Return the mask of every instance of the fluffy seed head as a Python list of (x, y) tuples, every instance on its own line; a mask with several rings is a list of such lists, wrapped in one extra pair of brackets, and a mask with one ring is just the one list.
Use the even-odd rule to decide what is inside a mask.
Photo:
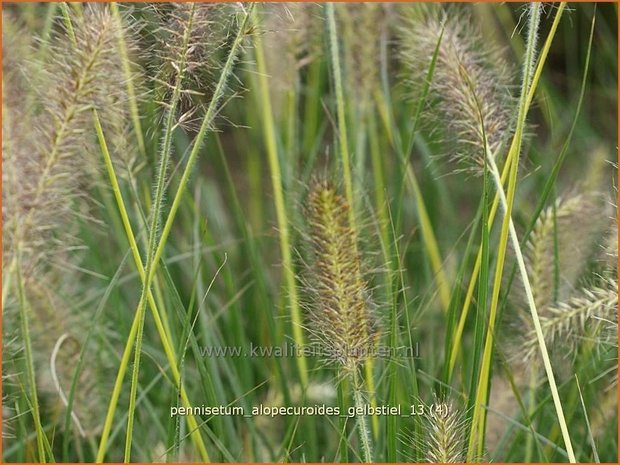
[(308, 284), (310, 300), (307, 304), (312, 324), (312, 335), (323, 348), (329, 359), (337, 362), (346, 369), (354, 369), (372, 353), (377, 327), (373, 312), (367, 283), (364, 278), (354, 230), (350, 223), (349, 205), (332, 184), (324, 181), (315, 181), (311, 186), (307, 199), (306, 213), (308, 228), (308, 240), (311, 251), (311, 261), (308, 272)]
[[(88, 215), (84, 201), (95, 179), (92, 175), (100, 164), (91, 157), (95, 149), (92, 109), (97, 109), (104, 124), (118, 118), (125, 103), (125, 81), (116, 48), (122, 29), (107, 6), (87, 5), (80, 16), (71, 16), (75, 40), (60, 29), (52, 35), (46, 60), (26, 48), (13, 48), (15, 41), (7, 41), (3, 63), (4, 93), (13, 96), (3, 102), (3, 249), (4, 259), (16, 268), (19, 256), (20, 274), (23, 278), (33, 343), (33, 357), (37, 366), (38, 388), (52, 399), (59, 399), (57, 387), (49, 381), (50, 354), (59, 337), (66, 332), (74, 341), (81, 341), (91, 324), (91, 315), (75, 309), (72, 304), (77, 276), (72, 272), (76, 267), (75, 247), (82, 217)], [(98, 424), (101, 405), (93, 402), (93, 384), (81, 382), (73, 405), (82, 417), (82, 426), (88, 430), (89, 418)], [(76, 353), (62, 350), (56, 359), (55, 374), (66, 395), (75, 367)], [(88, 352), (83, 376), (95, 384), (94, 373), (107, 373)], [(10, 294), (4, 308), (6, 318), (16, 318), (17, 304)], [(12, 79), (23, 74), (28, 69), (28, 79)]]
[(425, 452), (424, 461), (430, 463), (460, 463), (464, 462), (465, 441), (463, 416), (453, 403), (448, 401), (436, 402), (432, 407), (427, 407), (429, 411), (425, 418), (425, 439), (421, 446)]
[[(568, 345), (571, 349), (582, 340), (582, 336), (589, 331), (598, 331), (603, 328), (602, 323), (606, 321), (611, 321), (617, 312), (618, 302), (618, 294), (616, 280), (604, 279), (599, 283), (585, 287), (574, 293), (572, 297), (548, 308), (540, 318), (541, 325), (547, 342), (550, 346), (566, 348)], [(528, 359), (532, 359), (538, 352), (538, 344), (536, 336), (532, 328), (527, 334), (524, 343), (524, 353), (521, 355)], [(565, 353), (575, 353), (571, 350)]]
[[(461, 10), (452, 9), (445, 11), (437, 6), (407, 6), (406, 15), (400, 31), (401, 56), (415, 97), (420, 98), (426, 85), (430, 85), (426, 104), (430, 105), (423, 114), (428, 124), (435, 130), (441, 127), (447, 129), (443, 136), (448, 136), (454, 157), (479, 171), (484, 162), (485, 154), (485, 142), (491, 154), (495, 154), (511, 133), (511, 109), (514, 101), (510, 94), (510, 83), (504, 62), (499, 54), (485, 43), (476, 29), (464, 18)], [(434, 71), (428, 84), (427, 79), (436, 48), (437, 53)], [(455, 142), (458, 149), (452, 149)]]
[(323, 48), (321, 32), (324, 28), (324, 19), (323, 6), (319, 4), (307, 3), (286, 3), (284, 4), (266, 4), (263, 23), (265, 56), (267, 69), (269, 74), (274, 111), (278, 114), (281, 110), (288, 94), (296, 91), (300, 80), (299, 74), (301, 70), (320, 57), (323, 53)]
[(155, 7), (161, 18), (161, 25), (157, 32), (160, 42), (156, 45), (160, 66), (156, 74), (156, 99), (166, 108), (175, 88), (179, 85), (182, 92), (179, 106), (179, 124), (194, 130), (199, 123), (194, 115), (200, 105), (211, 100), (219, 72), (222, 66), (224, 53), (228, 43), (230, 29), (236, 17), (236, 7), (228, 4), (206, 3), (197, 3), (187, 2)]
[[(599, 239), (606, 226), (605, 204), (602, 196), (592, 193), (576, 193), (557, 200), (555, 205), (544, 209), (536, 223), (525, 248), (525, 258), (527, 270), (532, 284), (535, 301), (538, 309), (543, 310), (554, 302), (555, 272), (557, 267), (558, 279), (557, 300), (564, 300), (574, 289), (578, 279), (582, 276), (590, 258), (595, 250), (595, 241)], [(524, 298), (524, 291), (519, 281), (514, 283), (514, 295)]]
[(367, 105), (372, 98), (374, 90), (379, 86), (381, 45), (382, 40), (386, 40), (386, 35), (388, 28), (388, 21), (392, 10), (389, 4), (379, 3), (353, 3), (337, 5), (337, 17), (339, 21), (339, 28), (345, 44), (344, 49), (345, 75), (353, 102), (361, 108)]
[(28, 93), (36, 93), (36, 99), (43, 108), (30, 118), (20, 119), (23, 109), (16, 107), (6, 107), (9, 130), (5, 134), (7, 150), (3, 150), (4, 178), (7, 188), (3, 190), (3, 218), (5, 227), (4, 258), (10, 261), (18, 244), (23, 253), (24, 277), (29, 276), (41, 261), (57, 252), (66, 250), (71, 243), (72, 232), (66, 226), (76, 223), (70, 219), (77, 211), (75, 203), (84, 195), (82, 183), (86, 183), (85, 177), (95, 169), (91, 159), (85, 155), (93, 152), (93, 140), (86, 134), (92, 134), (92, 107), (99, 110), (103, 121), (124, 101), (124, 79), (116, 54), (116, 43), (120, 30), (108, 9), (97, 6), (85, 8), (83, 21), (75, 20), (75, 47), (64, 34), (51, 45), (53, 62), (40, 64), (39, 78), (47, 83), (42, 89), (21, 90), (23, 100), (27, 101)]
[[(594, 193), (579, 193), (556, 200), (555, 205), (544, 210), (539, 217), (525, 248), (525, 259), (534, 297), (547, 343), (552, 347), (559, 346), (565, 347), (568, 340), (578, 341), (581, 335), (592, 325), (594, 317), (606, 313), (617, 298), (617, 291), (610, 285), (611, 279), (600, 277), (593, 280), (586, 272), (593, 256), (597, 253), (596, 242), (602, 238), (608, 223), (604, 198)], [(517, 357), (531, 360), (537, 355), (538, 343), (528, 312), (522, 311), (518, 325), (523, 335), (523, 349)], [(511, 301), (516, 308), (526, 309), (525, 292), (520, 282), (515, 281), (511, 290)], [(585, 278), (586, 284), (579, 286), (579, 282)]]

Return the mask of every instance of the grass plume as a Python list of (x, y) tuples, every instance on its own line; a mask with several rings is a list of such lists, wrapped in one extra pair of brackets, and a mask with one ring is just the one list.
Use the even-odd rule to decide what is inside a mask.
[[(613, 290), (607, 279), (599, 279), (600, 283), (588, 290), (588, 285), (577, 291), (579, 282), (586, 277), (586, 271), (595, 253), (595, 244), (601, 240), (607, 224), (603, 198), (600, 194), (588, 193), (577, 193), (560, 199), (541, 213), (526, 244), (524, 253), (525, 263), (532, 286), (533, 297), (540, 314), (541, 322), (547, 341), (552, 348), (561, 340), (573, 340), (571, 330), (578, 332), (592, 315), (608, 306), (613, 299)], [(530, 320), (522, 312), (519, 327), (525, 327), (524, 352), (519, 352), (521, 356), (530, 361), (536, 354), (536, 337)], [(514, 306), (520, 309), (525, 308), (525, 292), (522, 281), (516, 281), (511, 290), (511, 298)]]
[[(306, 304), (311, 322), (310, 336), (320, 345), (325, 360), (336, 363), (343, 375), (351, 380), (353, 396), (356, 407), (365, 405), (359, 368), (372, 359), (378, 331), (378, 322), (374, 314), (368, 286), (363, 274), (357, 241), (358, 234), (351, 223), (350, 205), (330, 182), (316, 179), (310, 187), (306, 201), (306, 212), (308, 231), (308, 241), (312, 256), (308, 271), (308, 289), (309, 300)], [(370, 435), (365, 417), (361, 415), (358, 419), (358, 429), (365, 463), (372, 461), (372, 449)]]
[[(510, 93), (511, 81), (507, 66), (499, 51), (488, 47), (479, 33), (468, 18), (468, 14), (455, 6), (444, 10), (440, 5), (407, 5), (400, 32), (401, 56), (407, 71), (406, 78), (412, 84), (414, 98), (420, 98), (428, 84), (427, 110), (422, 114), (433, 130), (438, 131), (441, 126), (447, 129), (441, 134), (447, 138), (446, 144), (453, 157), (478, 171), (482, 169), (487, 146), (494, 155), (512, 133), (512, 114), (514, 110), (514, 99)], [(426, 74), (434, 59), (433, 75), (429, 83)], [(453, 148), (455, 143), (458, 149)]]
[[(7, 141), (14, 150), (3, 151), (3, 162), (11, 184), (20, 179), (19, 185), (3, 190), (5, 241), (4, 239), (5, 261), (10, 262), (17, 248), (23, 251), (22, 261), (25, 279), (29, 276), (44, 257), (50, 255), (50, 245), (56, 245), (56, 250), (66, 250), (71, 233), (59, 239), (55, 237), (59, 225), (73, 224), (69, 219), (76, 213), (74, 202), (82, 198), (80, 174), (92, 172), (92, 160), (83, 154), (92, 151), (92, 143), (81, 136), (90, 126), (90, 108), (99, 107), (106, 114), (112, 109), (107, 106), (112, 95), (122, 102), (123, 94), (118, 85), (124, 79), (115, 56), (115, 44), (119, 30), (107, 9), (97, 6), (86, 8), (84, 22), (77, 23), (75, 30), (77, 46), (68, 45), (59, 40), (54, 44), (54, 61), (45, 66), (45, 70), (52, 78), (40, 97), (44, 111), (33, 122), (37, 132), (34, 138), (26, 127), (16, 127), (8, 133)], [(27, 121), (20, 118), (19, 112), (27, 109), (14, 108), (15, 116), (8, 115), (12, 125)]]
[[(226, 56), (230, 32), (237, 7), (230, 4), (206, 3), (173, 3), (156, 9), (161, 17), (161, 25), (158, 31), (158, 45), (156, 49), (160, 64), (154, 79), (156, 84), (157, 94), (156, 99), (168, 110), (178, 85), (181, 90), (176, 116), (179, 124), (188, 129), (198, 130), (200, 123), (199, 110), (211, 100)], [(181, 80), (177, 82), (179, 75)]]
[(445, 401), (435, 403), (432, 407), (426, 407), (429, 411), (425, 418), (425, 429), (426, 435), (423, 442), (419, 445), (424, 451), (424, 461), (430, 463), (461, 463), (465, 461), (465, 425), (463, 415), (452, 402)]
[(310, 188), (307, 199), (308, 240), (312, 251), (312, 263), (308, 272), (309, 276), (311, 301), (308, 306), (313, 328), (312, 335), (323, 347), (328, 358), (336, 362), (346, 370), (353, 370), (366, 360), (372, 352), (377, 326), (369, 293), (368, 285), (363, 276), (362, 263), (356, 242), (357, 235), (350, 224), (349, 205), (332, 184), (326, 181), (315, 181)]
[[(551, 305), (541, 317), (541, 324), (545, 337), (551, 347), (562, 347), (568, 354), (572, 352), (570, 345), (577, 345), (582, 339), (588, 328), (600, 326), (602, 321), (611, 321), (616, 313), (618, 302), (618, 295), (616, 279), (604, 279), (599, 283), (584, 287), (578, 291), (573, 293), (571, 297), (555, 305)], [(527, 335), (523, 355), (528, 358), (532, 357), (536, 350), (536, 339), (531, 330)]]
[[(19, 49), (11, 47), (3, 64), (5, 92), (13, 96), (3, 102), (3, 179), (6, 183), (3, 189), (3, 259), (10, 264), (3, 271), (4, 283), (16, 282), (17, 304), (22, 318), (22, 338), (32, 341), (25, 361), (29, 371), (36, 365), (37, 378), (29, 381), (33, 393), (38, 389), (49, 399), (61, 399), (69, 390), (74, 373), (75, 347), (81, 349), (86, 329), (94, 323), (87, 315), (77, 311), (77, 291), (73, 283), (80, 275), (76, 272), (82, 257), (76, 250), (80, 244), (77, 236), (81, 224), (90, 222), (87, 199), (95, 190), (97, 168), (93, 158), (93, 142), (90, 136), (90, 109), (99, 107), (109, 121), (122, 121), (122, 112), (115, 112), (112, 107), (124, 103), (123, 75), (115, 53), (115, 44), (121, 29), (112, 18), (107, 7), (93, 5), (85, 8), (80, 19), (69, 12), (74, 40), (66, 42), (62, 31), (55, 33), (46, 47), (53, 53), (44, 62), (24, 48), (21, 56), (14, 55)], [(73, 415), (82, 434), (95, 434), (99, 426), (98, 405), (92, 402), (99, 378), (106, 370), (99, 357), (89, 351), (87, 369), (80, 374), (81, 388), (74, 400)], [(29, 68), (28, 78), (15, 80), (11, 78)], [(72, 341), (74, 349), (65, 344), (55, 349), (62, 338)], [(39, 399), (33, 396), (31, 400), (36, 412)], [(3, 298), (11, 290), (3, 286)], [(40, 453), (39, 460), (45, 460), (45, 454)], [(57, 354), (50, 363), (50, 354)]]

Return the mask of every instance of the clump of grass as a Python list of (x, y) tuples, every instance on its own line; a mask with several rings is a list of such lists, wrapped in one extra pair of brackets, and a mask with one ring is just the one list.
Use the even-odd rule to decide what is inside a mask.
[[(589, 58), (593, 37), (611, 38), (615, 26), (604, 7), (575, 6), (567, 22), (565, 3), (553, 8), (554, 20), (538, 57), (538, 22), (547, 22), (539, 4), (514, 6), (394, 5), (114, 4), (6, 4), (3, 13), (3, 205), (5, 266), (3, 270), (3, 433), (3, 457), (7, 462), (124, 460), (309, 461), (332, 460), (466, 462), (481, 460), (493, 442), (493, 458), (502, 461), (615, 460), (616, 438), (608, 423), (615, 404), (617, 325), (613, 284), (617, 279), (617, 227), (600, 239), (607, 224), (599, 195), (572, 193), (551, 204), (548, 198), (564, 190), (565, 175), (578, 174), (583, 191), (605, 190), (609, 174), (604, 168), (615, 133), (606, 118), (615, 100), (614, 57), (607, 48)], [(334, 403), (343, 414), (338, 417), (249, 416), (248, 409), (259, 404), (282, 407)], [(528, 345), (527, 367), (502, 362), (500, 319), (519, 319), (524, 309), (532, 315), (519, 321), (518, 354)], [(409, 404), (434, 390), (438, 395), (422, 416), (349, 415), (349, 407)], [(172, 415), (170, 407), (241, 405), (244, 415)], [(520, 104), (514, 105), (511, 73), (492, 44), (514, 48), (502, 57), (524, 66)], [(448, 152), (485, 179), (445, 176), (454, 166), (435, 156)], [(371, 357), (381, 339), (383, 304), (389, 309), (388, 359)], [(305, 356), (289, 358), (273, 349), (290, 337)], [(535, 137), (524, 137), (528, 108), (535, 97)], [(518, 177), (520, 152), (526, 152), (536, 169)], [(546, 346), (563, 374), (561, 386), (556, 386)], [(583, 63), (584, 73), (575, 113), (575, 75)], [(421, 358), (400, 357), (400, 349), (419, 345)], [(371, 201), (373, 237), (368, 241), (364, 220)], [(506, 277), (504, 262), (512, 266), (509, 240), (519, 269)], [(307, 356), (305, 340), (321, 350), (323, 359)], [(312, 181), (312, 173), (322, 169), (338, 177)], [(529, 10), (524, 44), (518, 16)], [(507, 407), (496, 404), (495, 395), (507, 396), (515, 402)], [(581, 38), (590, 17), (590, 43), (585, 49)], [(598, 111), (579, 114), (585, 97)], [(542, 357), (549, 384), (543, 383), (536, 347)], [(378, 261), (387, 265), (389, 272), (373, 275)], [(395, 55), (403, 56), (407, 83)], [(250, 34), (254, 50), (242, 50)], [(212, 282), (204, 279), (221, 263)], [(559, 156), (555, 149), (569, 130)], [(370, 258), (376, 245), (381, 258)]]
[[(227, 85), (247, 33), (246, 27), (253, 5), (246, 10), (222, 68), (211, 98), (202, 118), (199, 130), (192, 143), (192, 147), (169, 212), (160, 234), (159, 227), (163, 214), (164, 194), (167, 188), (167, 170), (171, 155), (173, 134), (179, 123), (176, 115), (183, 91), (183, 84), (194, 45), (191, 41), (194, 21), (200, 5), (191, 4), (183, 27), (182, 42), (172, 95), (165, 111), (164, 136), (156, 174), (156, 184), (154, 188), (145, 264), (142, 262), (131, 226), (126, 215), (126, 210), (109, 157), (104, 135), (96, 112), (94, 116), (99, 140), (109, 173), (110, 180), (114, 187), (117, 204), (123, 218), (123, 224), (143, 286), (135, 315), (117, 374), (106, 416), (97, 456), (98, 461), (102, 461), (106, 452), (115, 412), (134, 343), (135, 348), (125, 446), (125, 460), (129, 461), (132, 449), (135, 412), (136, 408), (145, 314), (147, 303), (151, 309), (173, 376), (176, 388), (183, 403), (188, 405), (189, 401), (184, 387), (181, 383), (181, 376), (177, 363), (177, 358), (167, 329), (163, 323), (152, 292), (151, 287), (178, 209), (191, 173), (207, 133), (211, 128), (226, 93)], [(203, 460), (209, 461), (209, 457), (194, 416), (190, 415), (188, 419), (192, 438)]]
[[(604, 238), (609, 222), (604, 195), (594, 191), (581, 191), (574, 188), (541, 212), (524, 247), (524, 259), (545, 340), (551, 354), (565, 359), (556, 361), (565, 363), (568, 355), (575, 364), (579, 346), (587, 346), (592, 337), (599, 343), (604, 330), (605, 322), (617, 305), (616, 274), (613, 269), (617, 261), (612, 258), (617, 237), (613, 231), (606, 235), (615, 239)], [(530, 415), (535, 416), (535, 400), (541, 366), (537, 357), (538, 349), (538, 339), (530, 318), (524, 310), (528, 304), (522, 281), (516, 280), (510, 289), (510, 300), (512, 307), (518, 313), (507, 316), (511, 322), (502, 338), (508, 342), (512, 371), (512, 381), (520, 388), (530, 388)], [(512, 415), (518, 408), (517, 400), (508, 387), (508, 381), (498, 373), (492, 395), (493, 409), (505, 415)], [(489, 426), (495, 433), (490, 435), (495, 446), (505, 430), (505, 423), (499, 416), (495, 416)], [(531, 437), (525, 450), (530, 450), (533, 444)]]
[[(499, 58), (491, 60), (487, 54), (478, 52), (482, 47), (474, 48), (477, 36), (472, 33), (462, 34), (462, 27), (448, 16), (437, 16), (442, 10), (425, 7), (416, 11), (410, 29), (420, 25), (424, 33), (412, 36), (428, 36), (434, 33), (434, 39), (418, 52), (410, 50), (411, 56), (427, 56), (428, 65), (419, 68), (432, 70), (434, 79), (423, 88), (439, 101), (437, 114), (442, 115), (456, 136), (456, 142), (470, 148), (463, 154), (456, 156), (470, 165), (473, 159), (491, 178), (497, 192), (497, 197), (504, 214), (498, 246), (494, 280), (483, 352), (479, 369), (475, 366), (473, 376), (476, 394), (473, 404), (473, 417), (467, 456), (468, 460), (482, 453), (486, 415), (483, 405), (487, 402), (490, 378), (490, 368), (493, 355), (493, 336), (498, 310), (503, 271), (508, 241), (512, 243), (517, 259), (520, 277), (526, 292), (528, 306), (568, 454), (571, 461), (575, 460), (558, 391), (548, 354), (519, 241), (512, 219), (512, 212), (517, 184), (519, 162), (529, 104), (529, 92), (537, 83), (535, 69), (538, 47), (538, 32), (541, 12), (540, 5), (532, 5), (528, 10), (528, 27), (521, 85), (521, 93), (518, 107), (510, 104), (507, 79), (502, 78)], [(512, 121), (515, 121), (514, 135), (509, 152), (509, 174), (507, 187), (504, 193), (504, 180), (494, 160), (512, 132)], [(482, 251), (488, 239), (488, 211), (484, 211)], [(482, 289), (481, 304), (486, 306), (486, 290)]]

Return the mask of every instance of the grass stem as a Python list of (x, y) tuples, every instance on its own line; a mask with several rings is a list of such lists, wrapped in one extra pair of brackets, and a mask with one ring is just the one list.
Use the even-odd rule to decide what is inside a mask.
[[(337, 111), (339, 149), (345, 188), (345, 194), (349, 207), (349, 221), (354, 234), (354, 244), (356, 248), (359, 231), (357, 225), (356, 202), (354, 196), (353, 182), (351, 172), (351, 166), (345, 108), (345, 101), (342, 78), (342, 68), (340, 60), (340, 54), (335, 16), (335, 8), (333, 3), (326, 3), (326, 10), (329, 34), (330, 51), (332, 62)], [(368, 358), (365, 362), (365, 379), (372, 407), (377, 407), (373, 373), (374, 362), (372, 358)], [(373, 429), (378, 435), (378, 418), (373, 423)]]
[(488, 162), (492, 176), (500, 197), (500, 200), (503, 210), (508, 217), (510, 237), (515, 254), (519, 270), (525, 291), (528, 304), (537, 337), (544, 366), (561, 430), (570, 463), (576, 463), (576, 458), (573, 449), (564, 414), (562, 405), (550, 360), (543, 333), (526, 267), (517, 233), (512, 220), (506, 213), (509, 207), (508, 201), (504, 193), (499, 172), (492, 156), (488, 156)]
[[(363, 459), (365, 463), (373, 463), (371, 440), (366, 418), (364, 414), (358, 414), (357, 419), (357, 427), (361, 444), (362, 445)], [(362, 393), (363, 388), (357, 368), (350, 369), (351, 375), (352, 388), (355, 407), (358, 412), (363, 411), (365, 406), (364, 399)]]
[[(96, 112), (94, 113), (95, 126), (109, 179), (113, 190), (126, 234), (138, 273), (144, 285), (146, 274), (137, 243), (134, 235), (118, 181), (99, 120)], [(191, 404), (185, 390), (181, 383), (181, 377), (177, 367), (177, 358), (168, 334), (163, 325), (160, 314), (151, 290), (149, 288), (147, 297), (172, 373), (174, 381), (180, 392), (183, 405), (189, 408)], [(104, 424), (96, 461), (100, 463), (103, 461), (107, 447), (107, 443), (112, 425), (114, 413), (122, 387), (122, 380), (127, 369), (132, 345), (128, 344), (123, 352), (119, 369), (112, 393), (106, 418)], [(198, 450), (203, 461), (209, 461), (209, 456), (199, 431), (195, 417), (191, 415), (188, 418), (188, 423), (191, 429), (191, 436)], [(137, 336), (139, 320), (135, 318), (127, 340), (134, 340)]]
[[(497, 252), (497, 258), (485, 340), (480, 371), (473, 408), (471, 433), (469, 437), (468, 454), (468, 461), (481, 456), (484, 446), (484, 435), (486, 420), (486, 410), (484, 406), (487, 402), (489, 390), (491, 364), (493, 352), (495, 325), (499, 304), (499, 299), (510, 228), (512, 209), (516, 190), (519, 159), (524, 132), (527, 113), (527, 97), (532, 83), (533, 73), (536, 57), (536, 49), (540, 16), (540, 4), (530, 4), (527, 47), (523, 65), (523, 73), (521, 95), (518, 111), (516, 128), (514, 136), (514, 154), (511, 161), (506, 203), (504, 207), (505, 215), (502, 223)], [(499, 181), (501, 187), (501, 177)]]
[(45, 448), (44, 444), (45, 440), (45, 434), (42, 428), (36, 380), (34, 362), (29, 324), (29, 306), (24, 287), (23, 277), (21, 273), (20, 258), (21, 251), (18, 246), (16, 265), (16, 280), (21, 326), (21, 334), (24, 345), (24, 355), (27, 381), (30, 392), (30, 397), (29, 402), (31, 406), (32, 413), (36, 435), (36, 441), (38, 453), (38, 460), (44, 464), (46, 461)]
[[(282, 258), (282, 263), (288, 297), (294, 342), (299, 347), (304, 347), (304, 340), (302, 330), (301, 312), (292, 257), (292, 248), (290, 240), (289, 224), (282, 183), (282, 173), (276, 139), (275, 125), (269, 92), (268, 79), (262, 42), (260, 35), (255, 35), (254, 40), (254, 46), (263, 119), (263, 127), (271, 176), (280, 242), (280, 251)], [(296, 357), (299, 374), (302, 385), (305, 389), (308, 383), (308, 379), (306, 359), (301, 357)]]

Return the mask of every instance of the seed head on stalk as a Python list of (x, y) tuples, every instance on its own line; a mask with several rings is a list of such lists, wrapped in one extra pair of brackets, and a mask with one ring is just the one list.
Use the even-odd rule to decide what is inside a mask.
[(310, 299), (306, 306), (310, 315), (312, 335), (325, 352), (327, 359), (337, 363), (346, 370), (354, 370), (372, 354), (378, 326), (373, 310), (368, 284), (363, 275), (361, 260), (356, 242), (357, 235), (350, 223), (349, 206), (344, 198), (331, 183), (324, 181), (313, 181), (306, 202), (306, 213), (308, 228), (308, 240), (311, 251), (311, 263), (309, 264), (307, 280)]
[[(92, 223), (88, 200), (99, 180), (91, 115), (93, 107), (99, 110), (106, 125), (125, 131), (126, 125), (122, 109), (126, 102), (125, 79), (116, 49), (120, 34), (128, 32), (114, 18), (108, 6), (86, 5), (80, 16), (69, 10), (70, 29), (55, 28), (46, 46), (47, 52), (44, 57), (33, 45), (21, 42), (16, 22), (6, 14), (3, 18), (9, 40), (3, 42), (3, 93), (11, 98), (3, 99), (3, 254), (6, 265), (2, 277), (19, 281), (25, 295), (17, 301), (9, 288), (4, 314), (7, 319), (29, 320), (27, 334), (32, 333), (32, 365), (36, 367), (36, 388), (54, 400), (68, 396), (77, 358), (84, 343), (84, 337), (93, 323), (92, 316), (76, 305), (78, 290), (77, 282), (89, 278), (78, 274), (81, 247), (78, 237), (83, 222)], [(97, 386), (103, 386), (107, 365), (89, 350), (74, 398), (73, 411), (82, 434), (94, 433), (99, 423)], [(68, 343), (59, 345), (52, 363), (49, 356), (65, 333)]]
[[(442, 128), (442, 136), (448, 139), (453, 157), (478, 172), (482, 172), (486, 152), (485, 139), (490, 153), (495, 154), (512, 133), (511, 116), (515, 102), (510, 92), (510, 76), (499, 52), (486, 44), (479, 33), (468, 21), (461, 11), (456, 12), (454, 7), (446, 11), (436, 5), (407, 5), (404, 11), (403, 23), (399, 30), (401, 49), (400, 54), (415, 98), (421, 98), (428, 84), (427, 108), (422, 113), (423, 119), (433, 132)], [(436, 60), (432, 75), (428, 83), (427, 75), (435, 56)]]
[[(233, 23), (236, 17), (237, 6), (232, 4), (214, 3), (200, 3), (183, 2), (153, 6), (160, 19), (160, 24), (156, 31), (157, 41), (155, 48), (159, 68), (155, 70), (156, 99), (164, 108), (169, 109), (171, 96), (179, 84), (181, 92), (179, 104), (177, 109), (179, 125), (191, 130), (198, 130), (200, 123), (200, 109), (211, 100), (221, 70), (225, 59)], [(182, 77), (181, 82), (177, 83), (178, 77)]]
[(429, 463), (462, 463), (465, 459), (464, 421), (461, 413), (452, 402), (440, 402), (433, 407), (427, 418), (426, 424), (427, 428), (427, 439), (426, 444), (425, 461)]
[(279, 117), (289, 96), (299, 92), (302, 78), (300, 73), (323, 54), (321, 32), (324, 28), (324, 18), (323, 5), (311, 3), (286, 3), (282, 4), (265, 4), (263, 21), (266, 67), (270, 77), (270, 92), (274, 110)]
[[(526, 244), (524, 258), (546, 340), (550, 347), (566, 346), (569, 341), (579, 341), (579, 335), (593, 322), (593, 317), (607, 314), (611, 305), (617, 300), (617, 292), (610, 276), (594, 276), (589, 270), (597, 251), (596, 242), (602, 240), (608, 223), (604, 197), (594, 192), (569, 194), (556, 200), (555, 204), (542, 211)], [(533, 360), (537, 352), (537, 339), (526, 310), (519, 313), (517, 325), (523, 338), (521, 350), (516, 351), (521, 359)], [(512, 305), (518, 309), (526, 309), (525, 292), (521, 281), (516, 280), (511, 287), (510, 297)]]

